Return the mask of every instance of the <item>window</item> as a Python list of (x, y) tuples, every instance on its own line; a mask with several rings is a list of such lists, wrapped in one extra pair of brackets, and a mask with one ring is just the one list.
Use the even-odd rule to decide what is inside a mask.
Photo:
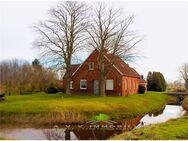
[(94, 70), (94, 62), (89, 62), (89, 70)]
[(87, 89), (87, 80), (80, 80), (80, 89)]
[(114, 81), (112, 80), (106, 80), (106, 90), (114, 90)]
[(70, 81), (70, 89), (73, 89), (73, 81)]

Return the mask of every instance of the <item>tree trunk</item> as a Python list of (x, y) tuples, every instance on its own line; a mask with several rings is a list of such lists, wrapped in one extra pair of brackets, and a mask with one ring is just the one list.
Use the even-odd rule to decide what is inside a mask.
[(70, 136), (71, 138), (70, 131), (71, 130), (66, 130), (64, 131), (65, 135), (65, 140), (70, 140), (71, 139)]
[(100, 88), (99, 86), (100, 90), (99, 89), (100, 96), (106, 97), (104, 96), (106, 96), (105, 93), (105, 78), (104, 73), (101, 72), (100, 75)]
[(104, 62), (104, 58), (103, 53), (100, 53), (100, 57), (99, 55), (100, 59), (99, 57), (100, 61), (100, 86), (99, 89), (100, 87), (99, 93), (100, 91), (100, 96), (106, 97), (105, 96), (105, 71)]
[(70, 78), (67, 78), (66, 81), (66, 94), (71, 95), (70, 88)]
[(185, 79), (185, 89), (188, 90), (188, 80), (186, 81)]
[(21, 91), (22, 88), (20, 86), (19, 92), (20, 96), (22, 93), (22, 89)]
[(11, 88), (12, 86), (10, 82), (9, 83), (9, 91), (8, 89), (9, 93), (9, 97), (11, 94)]
[(65, 89), (66, 94), (71, 95), (70, 88), (71, 75), (70, 64), (71, 63), (67, 63), (66, 74), (66, 91)]

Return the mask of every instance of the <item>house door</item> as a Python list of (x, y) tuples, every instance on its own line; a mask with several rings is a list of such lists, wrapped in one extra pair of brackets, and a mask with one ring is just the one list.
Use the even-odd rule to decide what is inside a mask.
[(94, 94), (97, 95), (99, 94), (99, 81), (98, 80), (94, 80)]

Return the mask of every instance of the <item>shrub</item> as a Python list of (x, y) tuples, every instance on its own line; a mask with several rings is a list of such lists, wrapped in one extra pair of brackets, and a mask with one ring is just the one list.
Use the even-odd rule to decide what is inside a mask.
[(145, 93), (145, 87), (143, 85), (139, 85), (139, 90), (137, 91), (141, 94)]
[(50, 82), (48, 86), (47, 87), (45, 92), (48, 93), (57, 93), (58, 91), (58, 89), (56, 87), (54, 82)]
[(57, 89), (53, 87), (49, 87), (46, 89), (46, 93), (57, 93)]

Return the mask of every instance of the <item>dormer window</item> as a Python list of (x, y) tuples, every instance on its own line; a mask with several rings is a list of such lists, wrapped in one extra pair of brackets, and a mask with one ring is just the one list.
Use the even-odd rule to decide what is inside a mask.
[(89, 70), (94, 70), (94, 62), (89, 62)]

